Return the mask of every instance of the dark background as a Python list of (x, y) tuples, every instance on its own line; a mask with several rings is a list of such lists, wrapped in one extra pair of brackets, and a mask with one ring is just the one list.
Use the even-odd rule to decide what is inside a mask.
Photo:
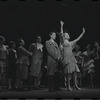
[[(11, 40), (16, 41), (17, 38), (20, 37), (24, 39), (26, 44), (26, 46), (27, 50), (30, 44), (30, 43), (34, 42), (34, 38), (36, 34), (41, 35), (43, 41), (43, 45), (48, 38), (49, 40), (49, 36), (48, 33), (52, 31), (59, 32), (60, 32), (60, 20), (63, 20), (65, 24), (64, 26), (64, 30), (68, 29), (70, 33), (71, 40), (72, 40), (78, 37), (82, 31), (82, 28), (85, 27), (86, 31), (85, 35), (84, 36), (78, 43), (80, 46), (82, 51), (84, 51), (87, 44), (89, 43), (93, 44), (96, 40), (97, 41), (100, 43), (99, 37), (100, 31), (100, 7), (100, 1), (84, 0), (77, 1), (71, 0), (64, 0), (60, 1), (52, 0), (46, 0), (42, 1), (32, 0), (21, 1), (17, 0), (9, 0), (5, 1), (0, 1), (0, 35), (3, 35), (6, 39), (6, 44)], [(98, 69), (100, 69), (98, 66), (97, 72), (99, 73)], [(98, 79), (97, 82), (98, 83), (100, 79)]]
[(52, 0), (46, 0), (42, 1), (34, 0), (27, 0), (23, 1), (15, 0), (9, 0), (5, 1), (0, 1), (0, 34), (6, 37), (6, 41), (12, 40), (16, 40), (16, 38), (21, 37), (25, 40), (27, 45), (34, 41), (34, 35), (36, 35), (38, 34), (42, 36), (44, 43), (48, 38), (48, 33), (52, 31), (60, 32), (60, 25), (59, 21), (62, 20), (63, 20), (65, 24), (64, 26), (64, 30), (68, 29), (70, 33), (71, 39), (71, 40), (77, 38), (75, 37), (79, 36), (82, 31), (82, 27), (85, 27), (86, 31), (86, 33), (82, 39), (78, 42), (81, 46), (81, 48), (84, 48), (88, 43), (92, 43), (95, 41), (96, 41), (100, 42), (99, 40), (100, 28), (99, 30), (100, 22), (100, 1), (84, 0), (77, 1), (71, 0), (64, 0), (60, 1)]

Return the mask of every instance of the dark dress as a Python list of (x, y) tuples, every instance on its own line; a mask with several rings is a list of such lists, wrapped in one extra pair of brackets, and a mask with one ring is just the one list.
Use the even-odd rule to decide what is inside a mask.
[(26, 50), (23, 46), (19, 46), (18, 51), (17, 65), (17, 73), (16, 71), (17, 75), (17, 77), (16, 75), (17, 79), (28, 79), (28, 70), (29, 62), (29, 58), (27, 57), (31, 56), (31, 53)]
[(16, 50), (9, 49), (8, 52), (9, 52), (8, 59), (8, 65), (9, 63), (8, 70), (8, 77), (12, 79), (14, 79), (16, 76), (16, 65), (17, 55)]

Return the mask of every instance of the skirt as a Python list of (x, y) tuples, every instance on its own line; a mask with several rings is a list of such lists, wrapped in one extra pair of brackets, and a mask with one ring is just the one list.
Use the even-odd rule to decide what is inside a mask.
[(77, 62), (74, 56), (73, 55), (69, 55), (63, 59), (64, 73), (66, 74), (70, 74), (74, 72), (80, 72), (79, 68), (78, 67)]
[(0, 74), (6, 73), (7, 75), (7, 61), (5, 59), (4, 61), (0, 61)]
[(28, 79), (28, 65), (25, 65), (21, 64), (17, 66), (16, 77), (18, 79), (26, 79), (24, 80)]

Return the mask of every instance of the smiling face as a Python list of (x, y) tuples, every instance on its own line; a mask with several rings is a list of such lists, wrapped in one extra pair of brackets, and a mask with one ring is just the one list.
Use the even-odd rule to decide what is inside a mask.
[(70, 39), (70, 37), (68, 33), (66, 33), (68, 32), (64, 33), (64, 38), (68, 40)]

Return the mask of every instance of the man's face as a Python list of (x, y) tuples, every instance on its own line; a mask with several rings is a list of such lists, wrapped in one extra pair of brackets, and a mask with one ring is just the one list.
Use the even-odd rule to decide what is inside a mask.
[(56, 33), (52, 33), (52, 35), (50, 35), (53, 40), (57, 39), (56, 38)]

